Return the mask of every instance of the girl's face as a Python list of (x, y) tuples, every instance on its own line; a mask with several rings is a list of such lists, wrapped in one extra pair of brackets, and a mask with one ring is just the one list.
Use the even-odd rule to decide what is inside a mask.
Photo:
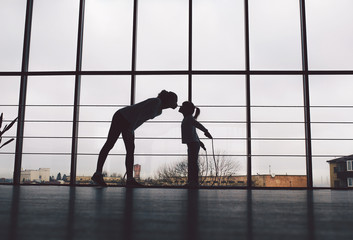
[(179, 107), (179, 112), (185, 115), (190, 115), (194, 112), (194, 108), (196, 108), (191, 104), (187, 102), (184, 102), (180, 108)]

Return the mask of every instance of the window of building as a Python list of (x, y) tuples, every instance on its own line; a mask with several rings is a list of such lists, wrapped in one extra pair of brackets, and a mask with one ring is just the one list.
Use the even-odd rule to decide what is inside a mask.
[(353, 171), (352, 167), (352, 163), (353, 161), (351, 160), (349, 161), (347, 161), (347, 171)]
[(348, 178), (347, 181), (348, 187), (353, 187), (353, 178)]

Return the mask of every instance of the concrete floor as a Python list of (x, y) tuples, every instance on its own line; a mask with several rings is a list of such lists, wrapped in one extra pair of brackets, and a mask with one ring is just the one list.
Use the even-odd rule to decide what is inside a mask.
[(86, 239), (97, 239), (101, 240), (110, 239), (149, 239), (153, 240), (164, 239), (170, 240), (175, 239), (249, 239), (353, 239), (353, 191), (316, 190), (312, 191), (300, 190), (211, 190), (164, 189), (148, 188), (129, 189), (114, 187), (107, 188), (89, 187), (43, 186), (23, 186), (19, 187), (0, 185), (0, 239)]

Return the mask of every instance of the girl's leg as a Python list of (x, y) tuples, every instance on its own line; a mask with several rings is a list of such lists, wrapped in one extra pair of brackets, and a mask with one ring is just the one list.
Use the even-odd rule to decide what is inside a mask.
[(115, 144), (121, 132), (121, 128), (120, 124), (121, 122), (119, 118), (119, 116), (114, 115), (111, 124), (107, 139), (99, 154), (97, 165), (96, 173), (102, 173), (103, 166), (106, 160), (108, 154)]
[(197, 142), (191, 142), (193, 143), (188, 143), (188, 181), (189, 183), (198, 185), (199, 181), (198, 180), (198, 174), (199, 170), (198, 165), (198, 157), (200, 148), (200, 144)]
[(126, 166), (127, 180), (132, 180), (133, 178), (133, 174), (134, 156), (135, 145), (134, 141), (135, 139), (134, 132), (132, 131), (123, 131), (122, 134), (125, 145), (126, 151), (126, 159), (125, 164)]

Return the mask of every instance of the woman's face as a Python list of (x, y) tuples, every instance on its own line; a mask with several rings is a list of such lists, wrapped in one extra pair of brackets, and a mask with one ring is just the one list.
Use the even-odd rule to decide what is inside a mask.
[(168, 107), (172, 108), (173, 109), (177, 108), (178, 104), (177, 105), (177, 100), (178, 100), (176, 96), (175, 97), (171, 97), (168, 102)]
[(173, 104), (172, 102), (170, 107), (173, 109), (177, 108), (178, 104), (177, 106), (177, 102), (173, 102)]

